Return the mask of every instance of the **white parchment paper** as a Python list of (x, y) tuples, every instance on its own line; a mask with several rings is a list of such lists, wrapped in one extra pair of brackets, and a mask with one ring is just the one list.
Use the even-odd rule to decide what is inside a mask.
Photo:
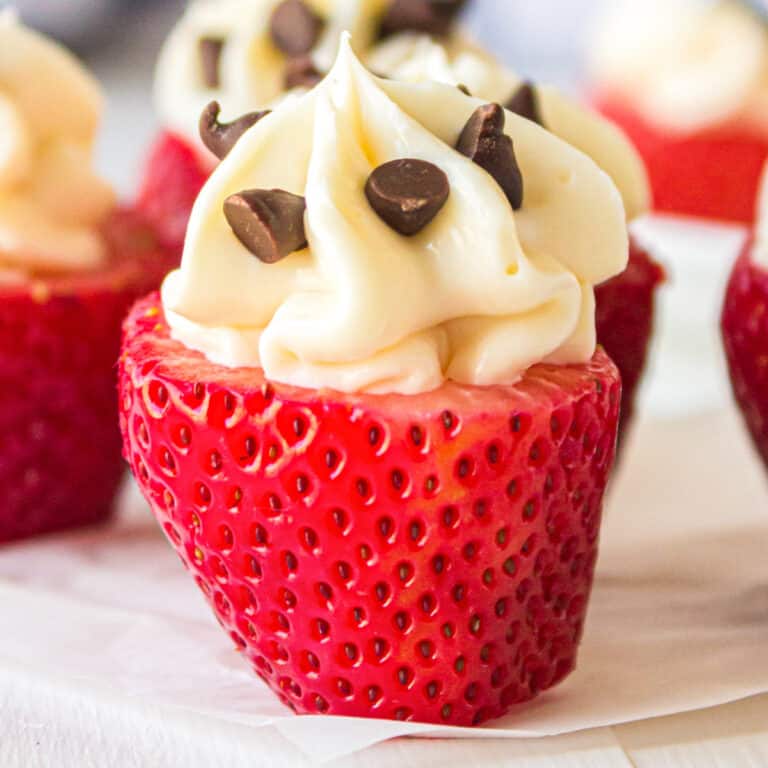
[(126, 495), (122, 517), (111, 527), (53, 537), (0, 550), (0, 663), (49, 677), (62, 686), (81, 686), (108, 694), (115, 700), (134, 699), (255, 727), (271, 724), (297, 746), (320, 761), (333, 759), (389, 738), (405, 735), (482, 738), (547, 736), (707, 707), (768, 691), (768, 488), (734, 413), (725, 411), (670, 423), (641, 424), (611, 494), (604, 531), (602, 555), (578, 671), (565, 684), (488, 727), (472, 730), (408, 723), (321, 717), (296, 717), (283, 708), (235, 652), (141, 502), (132, 492)]

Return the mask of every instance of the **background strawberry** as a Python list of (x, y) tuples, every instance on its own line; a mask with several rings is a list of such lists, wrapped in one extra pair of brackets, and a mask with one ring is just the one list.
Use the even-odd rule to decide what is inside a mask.
[(536, 366), (514, 387), (467, 388), (449, 384), (435, 392), (417, 396), (359, 396), (267, 384), (259, 370), (221, 368), (170, 338), (157, 294), (137, 304), (126, 323), (120, 369), (121, 419), (125, 454), (159, 522), (234, 642), (283, 702), (298, 712), (412, 719), (467, 725), (495, 717), (565, 677), (574, 667), (595, 565), (603, 491), (613, 461), (621, 387), (616, 368), (601, 350), (587, 366)]
[(129, 307), (136, 297), (157, 286), (168, 265), (148, 226), (130, 212), (117, 212), (104, 227), (113, 254), (108, 267), (95, 273), (35, 281), (30, 285), (0, 287), (0, 524), (0, 542), (104, 519), (108, 514), (124, 466), (121, 459), (115, 390), (121, 323)]
[(752, 246), (750, 242), (734, 267), (728, 286), (722, 316), (722, 330), (733, 390), (757, 449), (768, 467), (768, 272), (751, 259)]
[(645, 368), (654, 327), (656, 289), (664, 280), (664, 270), (632, 239), (628, 266), (625, 271), (596, 288), (596, 327), (598, 340), (619, 369), (622, 379), (622, 403), (620, 425), (620, 443), (624, 440), (633, 419), (637, 394)]
[(188, 222), (193, 205), (212, 168), (207, 165), (200, 151), (181, 137), (170, 132), (163, 132), (150, 150), (137, 203), (137, 207), (156, 231), (164, 247), (181, 255)]
[(734, 125), (718, 127), (680, 136), (657, 129), (632, 110), (608, 96), (598, 96), (592, 101), (597, 109), (621, 126), (636, 146), (646, 164), (651, 182), (655, 209), (659, 211), (708, 218), (750, 223), (754, 220), (755, 203), (764, 165), (768, 156), (768, 141), (765, 137)]

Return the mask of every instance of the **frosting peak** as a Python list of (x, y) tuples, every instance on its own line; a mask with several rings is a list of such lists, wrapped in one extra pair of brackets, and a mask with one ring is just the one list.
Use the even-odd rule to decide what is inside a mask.
[[(447, 379), (474, 385), (512, 384), (531, 364), (583, 362), (592, 356), (595, 345), (593, 286), (624, 269), (628, 248), (623, 202), (613, 183), (589, 158), (530, 121), (507, 112), (506, 124), (526, 187), (522, 208), (516, 212), (493, 176), (454, 148), (466, 122), (483, 103), (448, 85), (399, 83), (377, 79), (362, 67), (345, 40), (332, 71), (323, 83), (301, 98), (285, 102), (244, 134), (206, 184), (193, 210), (181, 269), (169, 275), (163, 288), (163, 301), (174, 336), (224, 366), (261, 366), (268, 378), (301, 386), (352, 391), (417, 393), (438, 387)], [(304, 224), (307, 246), (274, 263), (262, 263), (235, 235), (223, 212), (226, 200), (246, 190), (276, 190), (305, 198)], [(364, 191), (374, 169), (404, 157), (436, 166), (446, 176), (451, 191), (433, 219), (409, 238), (392, 229), (373, 209)]]
[(59, 46), (19, 24), (11, 12), (0, 13), (0, 264), (1, 280), (22, 279), (30, 274), (93, 268), (102, 261), (104, 245), (96, 230), (102, 218), (115, 202), (112, 190), (91, 171), (91, 155), (101, 104), (98, 87), (75, 58)]

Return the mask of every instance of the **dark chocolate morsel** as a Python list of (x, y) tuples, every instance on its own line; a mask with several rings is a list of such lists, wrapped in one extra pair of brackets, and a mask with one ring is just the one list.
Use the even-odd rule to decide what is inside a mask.
[(323, 25), (323, 20), (305, 3), (300, 0), (284, 0), (277, 5), (272, 14), (270, 22), (270, 31), (273, 42), (282, 52), (291, 57), (301, 56), (308, 53), (315, 45), (320, 35)]
[(316, 69), (310, 56), (303, 56), (298, 58), (289, 59), (286, 65), (284, 77), (284, 82), (286, 89), (300, 88), (299, 87), (311, 89), (315, 86), (323, 79), (324, 75)]
[(466, 0), (391, 0), (381, 24), (380, 33), (381, 37), (385, 37), (402, 32), (416, 32), (436, 36), (443, 36), (448, 34), (455, 18), (466, 3)]
[(472, 96), (470, 89), (469, 89), (465, 84), (461, 83), (457, 85), (458, 90), (459, 90), (463, 93), (468, 96)]
[(202, 38), (199, 42), (199, 51), (201, 70), (203, 81), (206, 87), (212, 89), (218, 88), (220, 84), (220, 60), (225, 40), (218, 38)]
[(248, 113), (229, 123), (220, 123), (218, 119), (221, 107), (217, 101), (212, 101), (206, 107), (201, 115), (199, 123), (199, 133), (204, 144), (217, 158), (224, 159), (238, 140), (246, 131), (270, 112), (269, 110)]
[(450, 186), (446, 174), (432, 163), (415, 159), (400, 159), (385, 163), (374, 170), (368, 178), (365, 189), (366, 196), (372, 208), (383, 221), (400, 234), (410, 236), (417, 234), (432, 221), (446, 203), (450, 193)]
[(306, 247), (307, 243), (304, 226), (305, 199), (283, 190), (275, 189), (271, 190), (255, 189), (246, 190), (228, 197), (224, 203), (224, 214), (235, 235), (246, 248), (262, 262), (270, 264), (280, 261), (291, 253)]
[(506, 105), (508, 110), (540, 125), (544, 126), (539, 105), (539, 98), (533, 83), (526, 81), (520, 85), (512, 95)]
[(505, 115), (503, 108), (498, 104), (493, 103), (479, 107), (470, 118), (462, 131), (456, 146), (457, 150), (488, 172), (495, 179), (506, 195), (514, 210), (522, 208), (524, 187), (522, 175), (516, 159), (511, 138), (504, 133)]

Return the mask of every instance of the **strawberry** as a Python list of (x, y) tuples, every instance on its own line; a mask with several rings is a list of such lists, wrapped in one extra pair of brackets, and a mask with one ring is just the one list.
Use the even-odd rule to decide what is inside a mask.
[(157, 286), (167, 264), (147, 226), (133, 214), (122, 210), (111, 218), (104, 229), (113, 255), (110, 264), (96, 273), (36, 280), (29, 284), (0, 286), (0, 498), (0, 542), (100, 520), (108, 515), (123, 470), (114, 390), (122, 318), (136, 297)]
[(635, 111), (608, 95), (598, 95), (592, 102), (602, 113), (620, 125), (634, 143), (646, 163), (652, 186), (655, 207), (658, 211), (746, 223), (754, 221), (755, 204), (764, 165), (768, 156), (768, 138), (741, 126), (730, 124), (683, 135), (666, 132), (650, 124)]
[(267, 382), (259, 369), (224, 369), (170, 338), (157, 294), (137, 303), (125, 324), (119, 379), (124, 453), (163, 530), (202, 590), (232, 641), (284, 703), (298, 712), (405, 719), (460, 725), (478, 724), (556, 684), (574, 668), (595, 566), (603, 494), (614, 457), (621, 387), (618, 371), (602, 350), (583, 366), (536, 365), (516, 386), (476, 388), (448, 384), (424, 395), (359, 395), (301, 389)]
[(752, 246), (750, 242), (734, 267), (727, 289), (721, 322), (722, 332), (734, 393), (756, 447), (768, 466), (768, 271), (751, 259)]
[(187, 225), (193, 205), (212, 168), (198, 150), (181, 137), (170, 132), (163, 132), (151, 149), (146, 163), (145, 172), (137, 203), (137, 207), (155, 228), (164, 247), (175, 252), (181, 257)]
[(620, 444), (624, 441), (633, 417), (637, 392), (644, 372), (653, 330), (655, 296), (657, 288), (664, 280), (664, 270), (632, 239), (628, 267), (624, 272), (598, 287), (596, 291), (596, 320), (597, 338), (619, 369), (622, 379), (622, 410), (620, 422)]

